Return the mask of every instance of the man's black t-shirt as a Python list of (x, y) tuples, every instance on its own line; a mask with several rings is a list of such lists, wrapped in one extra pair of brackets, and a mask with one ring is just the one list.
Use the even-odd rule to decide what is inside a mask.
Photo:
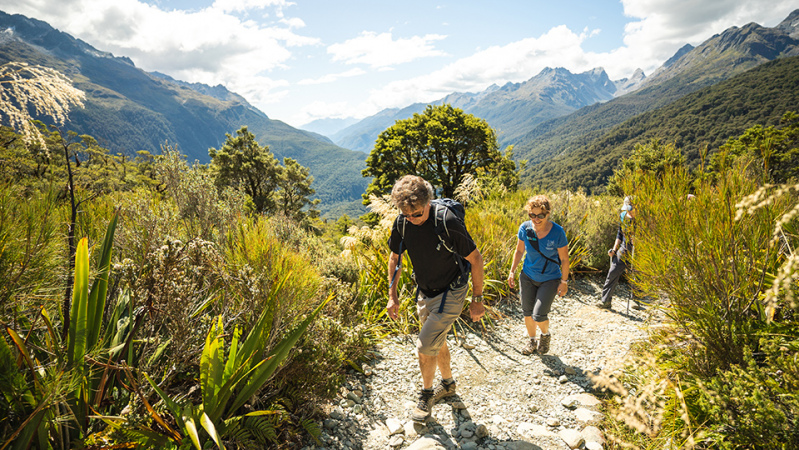
[[(419, 226), (414, 225), (400, 216), (394, 222), (388, 244), (393, 253), (400, 254), (400, 242), (403, 241), (402, 250), (407, 250), (413, 265), (416, 282), (422, 292), (427, 296), (435, 296), (447, 289), (451, 282), (461, 274), (454, 255), (444, 247), (435, 231), (435, 206), (432, 206), (428, 220)], [(449, 232), (449, 238), (442, 236), (448, 246), (452, 246), (456, 253), (465, 258), (476, 249), (476, 245), (461, 222), (450, 212), (446, 212), (446, 225)], [(404, 221), (404, 241), (398, 227), (402, 227)]]

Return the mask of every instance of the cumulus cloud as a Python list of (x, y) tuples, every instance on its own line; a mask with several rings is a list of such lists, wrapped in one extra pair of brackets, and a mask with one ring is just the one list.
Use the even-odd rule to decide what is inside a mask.
[(400, 38), (395, 40), (390, 32), (379, 33), (364, 31), (357, 37), (328, 47), (328, 53), (332, 55), (334, 61), (342, 61), (348, 64), (364, 64), (377, 69), (389, 67), (427, 57), (446, 56), (446, 53), (435, 49), (433, 42), (447, 38), (443, 35), (431, 34), (423, 36), (416, 36), (409, 38)]
[(331, 83), (343, 78), (347, 78), (362, 75), (366, 73), (363, 69), (355, 68), (344, 72), (329, 74), (323, 76), (315, 79), (305, 79), (301, 80), (296, 84), (301, 85), (314, 85)]
[(637, 61), (642, 68), (649, 67), (651, 71), (686, 44), (698, 45), (714, 35), (732, 26), (742, 26), (754, 21), (764, 26), (773, 26), (786, 17), (788, 12), (797, 7), (794, 0), (711, 0), (707, 1), (687, 0), (622, 0), (625, 15), (634, 20), (625, 26), (624, 46), (611, 53), (616, 55), (615, 63), (621, 65), (624, 60)]
[(565, 26), (557, 26), (537, 38), (529, 38), (479, 51), (427, 74), (403, 80), (396, 80), (370, 92), (369, 99), (359, 107), (372, 114), (386, 108), (404, 106), (415, 102), (436, 100), (452, 92), (476, 92), (484, 89), (493, 83), (521, 82), (537, 74), (545, 67), (563, 67), (576, 73), (602, 66), (613, 80), (628, 77), (640, 67), (648, 76), (685, 44), (698, 45), (712, 36), (732, 26), (741, 26), (753, 21), (765, 26), (774, 26), (796, 7), (791, 0), (777, 0), (770, 2), (759, 0), (622, 0), (625, 15), (631, 18), (624, 31), (623, 46), (601, 53), (587, 52), (582, 47), (584, 41), (599, 34), (599, 29), (585, 29), (579, 35)]
[(575, 71), (590, 70), (600, 60), (599, 56), (584, 52), (580, 46), (583, 41), (591, 32), (576, 34), (564, 26), (557, 26), (538, 38), (528, 38), (502, 46), (493, 46), (456, 61), (432, 73), (406, 80), (395, 81), (371, 93), (370, 101), (376, 105), (385, 104), (389, 107), (405, 105), (418, 101), (432, 101), (453, 92), (472, 92), (481, 90), (500, 80), (516, 82), (523, 81), (536, 74), (546, 67), (569, 67)]
[[(215, 85), (222, 84), (252, 101), (274, 97), (268, 94), (269, 89), (287, 86), (288, 81), (269, 78), (267, 74), (275, 69), (284, 67), (292, 56), (291, 47), (319, 45), (319, 39), (298, 35), (292, 30), (303, 26), (302, 21), (284, 17), (282, 8), (292, 4), (283, 0), (218, 0), (210, 7), (196, 11), (166, 10), (134, 0), (31, 0), (21, 4), (10, 0), (0, 0), (0, 8), (4, 9), (9, 1), (14, 3), (12, 10), (47, 22), (58, 28), (97, 46), (102, 50), (129, 57), (143, 70), (164, 72), (178, 79)], [(231, 13), (271, 8), (276, 19), (267, 26)]]
[(256, 9), (262, 9), (275, 6), (280, 7), (284, 7), (290, 5), (291, 3), (281, 0), (215, 0), (212, 6), (213, 9), (217, 9), (226, 12), (238, 12)]
[(351, 117), (352, 110), (348, 102), (333, 102), (315, 101), (302, 108), (301, 113), (303, 118), (297, 123), (308, 123), (316, 119), (329, 118), (344, 118)]

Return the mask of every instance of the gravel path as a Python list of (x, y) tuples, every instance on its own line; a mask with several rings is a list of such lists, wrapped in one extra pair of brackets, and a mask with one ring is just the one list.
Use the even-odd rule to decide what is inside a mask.
[(630, 291), (627, 285), (621, 283), (610, 311), (596, 308), (603, 278), (585, 277), (569, 285), (571, 290), (565, 298), (557, 298), (550, 314), (551, 349), (547, 355), (524, 356), (520, 353), (526, 334), (520, 308), (515, 298), (496, 308), (502, 316), (488, 332), (466, 329), (457, 337), (451, 332), (448, 339), (452, 357), (453, 372), (458, 383), (456, 395), (443, 400), (436, 404), (426, 425), (415, 424), (410, 418), (421, 382), (414, 343), (415, 336), (397, 336), (384, 340), (373, 353), (373, 358), (361, 373), (353, 371), (335, 402), (327, 406), (329, 416), (324, 422), (320, 443), (305, 448), (354, 449), (554, 449), (582, 448), (602, 450), (604, 442), (601, 431), (595, 426), (602, 418), (598, 400), (593, 396), (589, 375), (619, 363), (628, 351), (632, 342), (643, 338), (648, 324), (656, 321), (657, 309), (648, 306), (642, 311), (627, 308)]

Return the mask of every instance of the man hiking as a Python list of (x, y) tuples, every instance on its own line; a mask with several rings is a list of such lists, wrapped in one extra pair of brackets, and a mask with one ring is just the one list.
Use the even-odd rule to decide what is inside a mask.
[[(455, 394), (456, 384), (452, 374), (450, 354), (446, 340), (447, 333), (456, 319), (460, 316), (467, 295), (469, 274), (473, 282), (473, 295), (470, 304), (470, 316), (473, 321), (479, 321), (485, 311), (482, 301), (483, 279), (483, 259), (460, 217), (438, 200), (433, 202), (433, 189), (429, 182), (418, 176), (406, 175), (397, 181), (392, 190), (391, 201), (401, 212), (394, 223), (389, 241), (391, 252), (388, 263), (389, 291), (387, 313), (392, 320), (397, 318), (399, 305), (396, 280), (403, 250), (407, 251), (414, 268), (414, 278), (418, 288), (416, 296), (417, 310), (421, 326), (417, 340), (417, 352), (423, 385), (416, 408), (410, 414), (414, 421), (424, 422), (430, 415), (432, 406), (441, 398)], [(440, 370), (441, 382), (433, 389), (436, 367)]]

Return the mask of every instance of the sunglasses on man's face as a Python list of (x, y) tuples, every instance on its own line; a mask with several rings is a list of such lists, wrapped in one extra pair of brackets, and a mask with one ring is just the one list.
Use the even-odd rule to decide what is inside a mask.
[(531, 219), (534, 218), (542, 219), (546, 218), (546, 217), (548, 213), (544, 213), (536, 214), (530, 213), (528, 214)]
[(418, 212), (413, 214), (400, 214), (400, 216), (407, 218), (419, 218), (423, 216), (424, 214), (424, 210), (420, 211), (422, 212)]

